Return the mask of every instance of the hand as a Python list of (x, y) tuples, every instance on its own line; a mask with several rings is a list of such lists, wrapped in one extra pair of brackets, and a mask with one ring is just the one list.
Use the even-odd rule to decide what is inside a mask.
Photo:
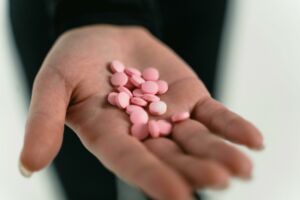
[[(164, 200), (175, 200), (190, 199), (191, 191), (195, 188), (211, 187), (216, 188), (226, 187), (231, 176), (237, 176), (247, 178), (251, 176), (252, 165), (248, 157), (224, 140), (244, 145), (253, 149), (260, 149), (263, 144), (262, 136), (256, 128), (244, 119), (230, 111), (211, 97), (203, 84), (189, 66), (171, 50), (142, 28), (136, 27), (120, 27), (104, 25), (96, 25), (72, 30), (63, 34), (57, 41), (46, 58), (35, 80), (26, 130), (25, 142), (21, 155), (21, 162), (24, 168), (30, 171), (38, 171), (51, 163), (61, 147), (65, 123), (73, 129), (87, 149), (99, 159), (105, 166), (127, 182), (140, 188), (155, 199)], [(142, 69), (151, 66), (156, 67), (160, 72), (161, 78), (169, 83), (169, 91), (161, 97), (168, 105), (168, 111), (163, 117), (167, 118), (173, 113), (189, 110), (192, 114), (192, 118), (174, 126), (172, 137), (168, 138), (151, 139), (141, 142), (129, 135), (130, 122), (126, 113), (106, 103), (106, 96), (112, 89), (108, 80), (110, 73), (106, 65), (115, 58), (123, 61), (126, 65)]]

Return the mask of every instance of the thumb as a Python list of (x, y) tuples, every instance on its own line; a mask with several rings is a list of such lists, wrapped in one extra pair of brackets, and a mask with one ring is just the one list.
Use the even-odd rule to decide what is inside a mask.
[(23, 175), (29, 177), (33, 172), (41, 169), (50, 164), (57, 154), (60, 149), (62, 143), (64, 127), (66, 112), (70, 97), (71, 92), (71, 88), (67, 86), (66, 82), (61, 74), (56, 69), (50, 68), (42, 68), (35, 80), (33, 88), (28, 117), (27, 119), (25, 131), (25, 138), (23, 147), (20, 158), (20, 170)]

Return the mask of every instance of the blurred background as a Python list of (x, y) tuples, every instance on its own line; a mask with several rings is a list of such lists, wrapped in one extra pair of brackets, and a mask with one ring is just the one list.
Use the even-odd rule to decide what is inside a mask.
[[(229, 5), (223, 37), (221, 56), (219, 62), (217, 98), (230, 108), (247, 118), (259, 127), (265, 136), (266, 148), (263, 152), (257, 153), (250, 152), (242, 148), (253, 158), (255, 166), (254, 176), (252, 182), (244, 182), (237, 180), (233, 180), (230, 188), (224, 191), (205, 191), (206, 198), (210, 200), (251, 200), (255, 199), (262, 200), (300, 200), (300, 194), (300, 81), (299, 77), (300, 71), (300, 0), (252, 0), (244, 1), (232, 0)], [(34, 200), (63, 200), (64, 196), (57, 178), (50, 167), (40, 173), (36, 174), (30, 179), (24, 179), (18, 172), (18, 158), (22, 143), (25, 120), (28, 103), (28, 98), (23, 75), (18, 58), (12, 42), (10, 26), (7, 16), (7, 0), (0, 0), (0, 112), (0, 200), (9, 200), (29, 199)]]

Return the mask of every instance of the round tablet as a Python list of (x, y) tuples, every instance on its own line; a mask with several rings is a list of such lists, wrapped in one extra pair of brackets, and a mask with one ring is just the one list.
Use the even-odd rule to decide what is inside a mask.
[(147, 69), (143, 70), (142, 75), (145, 80), (150, 81), (155, 81), (159, 79), (159, 71), (155, 68), (149, 67), (151, 68), (145, 68)]
[(132, 92), (134, 97), (142, 97), (144, 93), (143, 93), (141, 89), (134, 89), (133, 92)]
[(123, 72), (125, 68), (124, 64), (121, 62), (117, 60), (115, 60), (110, 63), (110, 68), (113, 73), (119, 72)]
[(132, 92), (127, 88), (123, 86), (119, 86), (117, 89), (117, 91), (121, 92), (125, 92), (126, 93), (131, 97), (133, 96)]
[(160, 134), (161, 135), (166, 136), (170, 134), (172, 130), (172, 124), (169, 122), (165, 120), (158, 120), (157, 123), (159, 128)]
[(190, 113), (188, 112), (179, 112), (181, 113), (177, 113), (173, 115), (172, 114), (171, 120), (173, 123), (180, 122), (185, 120), (189, 118), (190, 117)]
[(147, 101), (146, 101), (143, 99), (139, 97), (134, 97), (130, 99), (130, 102), (135, 105), (142, 106), (142, 107), (147, 105), (148, 104)]
[(125, 70), (124, 70), (127, 75), (130, 76), (134, 75), (141, 76), (142, 72), (141, 74), (140, 70), (137, 70), (139, 69), (128, 67), (130, 68), (125, 68)]
[(107, 97), (107, 99), (110, 104), (115, 106), (116, 104), (116, 96), (119, 94), (115, 92), (110, 92)]
[(158, 86), (156, 82), (152, 81), (147, 81), (142, 84), (141, 85), (141, 89), (143, 93), (154, 94), (156, 94), (158, 91)]
[(141, 109), (143, 110), (143, 108), (139, 106), (135, 105), (130, 105), (126, 107), (126, 112), (127, 114), (131, 114), (133, 111)]
[(141, 77), (137, 75), (132, 75), (130, 79), (130, 82), (136, 87), (140, 87), (141, 84), (145, 82), (145, 80)]
[(142, 98), (147, 101), (150, 102), (155, 102), (160, 101), (160, 98), (158, 96), (151, 94), (143, 94)]
[(162, 94), (166, 93), (168, 89), (168, 85), (166, 81), (162, 80), (159, 80), (156, 82), (158, 86), (158, 94)]
[(147, 123), (149, 118), (147, 112), (144, 110), (137, 109), (133, 111), (130, 115), (130, 121), (134, 124), (143, 124)]
[(122, 72), (118, 72), (116, 73), (115, 73), (112, 75), (110, 80), (112, 85), (115, 86), (123, 86), (128, 82), (128, 78), (126, 74)]
[(123, 108), (123, 109), (127, 107), (128, 106), (130, 101), (130, 96), (126, 93), (124, 92), (120, 92), (120, 94), (119, 92), (115, 99), (116, 103), (116, 104), (119, 108)]
[(148, 137), (149, 133), (148, 132), (148, 128), (147, 124), (133, 124), (131, 127), (131, 135), (139, 140), (142, 140)]
[(149, 120), (148, 125), (148, 130), (150, 134), (153, 138), (158, 138), (160, 134), (159, 126), (158, 125), (156, 121), (154, 120)]
[(167, 110), (167, 106), (165, 102), (161, 101), (156, 101), (158, 102), (154, 102), (150, 103), (149, 108), (150, 113), (154, 115), (160, 115), (164, 114)]

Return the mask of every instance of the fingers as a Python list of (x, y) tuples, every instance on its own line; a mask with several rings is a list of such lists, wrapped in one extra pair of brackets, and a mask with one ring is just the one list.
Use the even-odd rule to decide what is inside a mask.
[(245, 155), (241, 152), (232, 146), (226, 143), (216, 136), (210, 133), (208, 129), (198, 122), (193, 120), (188, 120), (178, 124), (174, 127), (172, 136), (174, 140), (182, 147), (184, 151), (197, 156), (201, 158), (206, 158), (214, 160), (226, 167), (232, 174), (244, 178), (250, 178), (252, 170), (252, 165), (250, 159)]
[(201, 122), (212, 131), (216, 133), (233, 142), (245, 145), (253, 149), (261, 149), (263, 146), (263, 139), (261, 134), (258, 129), (249, 122), (244, 119), (238, 115), (230, 111), (226, 108), (220, 103), (213, 99), (208, 97), (203, 100), (199, 101), (195, 106), (193, 114), (193, 118)]
[[(102, 123), (92, 124), (88, 125), (84, 128), (82, 128), (80, 135), (85, 135), (82, 139), (83, 142), (86, 146), (108, 169), (112, 170), (115, 174), (131, 184), (141, 188), (142, 190), (155, 199), (162, 200), (168, 200), (170, 199), (174, 200), (191, 199), (191, 192), (185, 180), (172, 169), (159, 160), (152, 154), (148, 151), (142, 143), (134, 138), (127, 135), (121, 121), (114, 120), (114, 124), (118, 124), (118, 126), (111, 126), (111, 116), (108, 114), (105, 119), (101, 119)], [(88, 135), (91, 139), (87, 139), (86, 135)]]
[(63, 79), (54, 70), (44, 69), (39, 74), (36, 79), (34, 84), (28, 117), (25, 130), (25, 138), (23, 147), (20, 158), (20, 169), (24, 176), (29, 176), (33, 172), (41, 169), (47, 165), (53, 160), (60, 148), (62, 140), (65, 118), (66, 111), (69, 99), (69, 95)]
[(180, 148), (172, 141), (170, 139), (162, 138), (157, 139), (150, 139), (144, 142), (148, 149), (155, 154), (159, 158), (184, 175), (184, 176), (194, 188), (201, 188), (208, 187), (219, 188), (223, 188), (227, 186), (229, 181), (230, 176), (228, 171), (222, 166), (216, 162), (212, 160), (204, 159), (200, 159), (184, 154)]

